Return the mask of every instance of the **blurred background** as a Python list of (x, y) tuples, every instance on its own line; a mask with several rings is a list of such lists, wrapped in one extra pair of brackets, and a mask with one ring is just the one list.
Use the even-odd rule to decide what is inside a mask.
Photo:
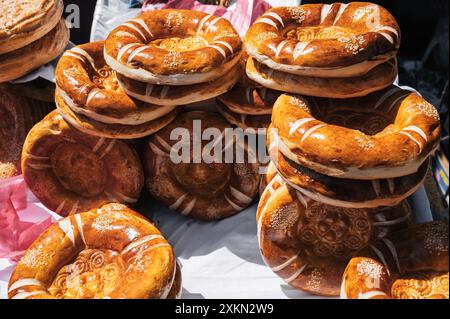
[[(416, 89), (431, 103), (436, 106), (441, 116), (443, 131), (442, 137), (441, 150), (436, 154), (432, 174), (427, 181), (427, 191), (432, 203), (436, 206), (432, 211), (441, 214), (443, 210), (447, 210), (449, 199), (448, 187), (449, 129), (448, 95), (449, 67), (449, 0), (373, 0), (372, 2), (382, 5), (395, 16), (402, 30), (402, 44), (399, 54), (399, 72), (400, 84), (410, 86)], [(64, 0), (66, 5), (75, 4), (80, 8), (80, 28), (72, 30), (71, 40), (76, 44), (89, 42), (95, 9), (104, 7), (113, 6), (120, 7), (119, 14), (130, 15), (131, 10), (137, 13), (145, 0)], [(198, 0), (201, 2), (231, 4), (234, 0)], [(319, 1), (301, 0), (302, 4), (311, 3), (332, 3), (337, 1), (323, 0)], [(97, 24), (103, 24), (108, 23), (101, 19), (95, 19)], [(107, 28), (107, 26), (99, 25), (98, 28)], [(97, 16), (101, 10), (97, 9)], [(346, 3), (351, 1), (340, 1)]]

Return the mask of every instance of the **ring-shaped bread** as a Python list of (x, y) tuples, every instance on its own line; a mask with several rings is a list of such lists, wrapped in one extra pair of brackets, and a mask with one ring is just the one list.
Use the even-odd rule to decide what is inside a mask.
[(242, 48), (242, 43), (239, 35), (228, 20), (201, 12), (189, 10), (164, 9), (146, 12), (136, 18), (118, 27), (111, 32), (106, 41), (105, 58), (108, 64), (119, 73), (129, 78), (148, 83), (168, 85), (187, 85), (201, 83), (215, 80), (230, 70), (240, 59)]
[(285, 92), (310, 96), (343, 99), (364, 96), (381, 90), (391, 85), (396, 80), (398, 72), (396, 58), (378, 65), (366, 73), (358, 76), (345, 78), (328, 78), (312, 77), (296, 75), (280, 71), (273, 70), (249, 57), (246, 68), (246, 73), (249, 78), (263, 86), (271, 89)]
[(359, 180), (344, 179), (327, 176), (314, 171), (298, 164), (283, 155), (282, 151), (283, 145), (275, 131), (269, 127), (267, 138), (268, 151), (272, 162), (276, 170), (290, 186), (312, 199), (326, 204), (340, 207), (355, 208), (373, 208), (385, 206), (393, 206), (397, 205), (415, 192), (423, 183), (426, 177), (430, 164), (430, 160), (426, 160), (420, 167), (416, 173), (409, 175), (391, 179)]
[[(258, 191), (259, 177), (257, 156), (247, 143), (236, 141), (225, 129), (232, 130), (231, 126), (218, 114), (206, 112), (194, 111), (180, 114), (176, 120), (156, 134), (148, 138), (144, 156), (144, 167), (146, 175), (146, 186), (152, 196), (167, 206), (183, 215), (202, 220), (213, 220), (228, 217), (242, 211), (251, 204)], [(241, 161), (238, 156), (237, 149), (243, 156)], [(231, 152), (232, 157), (227, 156)]]
[(35, 69), (50, 62), (58, 57), (65, 49), (69, 42), (70, 32), (64, 19), (60, 19), (58, 24), (48, 33), (44, 36), (22, 48), (0, 55), (0, 83), (15, 80)]
[(11, 299), (155, 299), (177, 298), (181, 289), (181, 274), (171, 246), (156, 227), (144, 217), (120, 204), (112, 203), (97, 209), (63, 218), (51, 226), (35, 240), (18, 263), (10, 279), (7, 296)]
[(392, 85), (385, 90), (360, 98), (341, 100), (307, 98), (287, 94), (280, 96), (274, 106), (272, 120), (272, 127), (278, 130), (278, 135), (286, 148), (282, 150), (283, 154), (294, 162), (325, 175), (349, 179), (385, 179), (414, 174), (428, 157), (435, 151), (439, 144), (440, 130), (439, 114), (435, 108), (416, 93)]
[(31, 129), (24, 144), (22, 155), (22, 173), (29, 188), (42, 204), (51, 210), (59, 214), (72, 214), (89, 210), (107, 203), (113, 202), (135, 204), (139, 198), (144, 182), (143, 170), (139, 157), (134, 149), (123, 141), (100, 138), (85, 134), (68, 125), (57, 111), (53, 111)]
[(150, 122), (166, 115), (175, 109), (175, 104), (163, 107), (146, 103), (130, 98), (120, 86), (115, 73), (106, 63), (103, 56), (104, 40), (77, 46), (65, 52), (59, 61), (56, 70), (56, 79), (59, 95), (70, 108), (74, 112), (106, 124), (138, 125)]
[(117, 76), (120, 84), (125, 92), (136, 99), (157, 105), (185, 105), (205, 101), (216, 97), (230, 90), (241, 77), (243, 72), (243, 67), (239, 63), (228, 72), (218, 79), (208, 82), (183, 86), (157, 85), (138, 81), (127, 78), (119, 74)]
[(350, 261), (343, 276), (341, 291), (341, 298), (348, 299), (449, 299), (449, 259), (448, 252), (449, 234), (448, 222), (437, 221), (417, 225), (405, 230), (390, 235), (385, 238), (376, 241), (368, 248), (363, 251)]
[(287, 185), (277, 174), (268, 184), (260, 200), (257, 212), (258, 237), (260, 250), (264, 261), (270, 268), (288, 284), (298, 289), (318, 295), (333, 296), (339, 295), (342, 275), (348, 262), (362, 249), (378, 238), (384, 238), (387, 234), (407, 227), (410, 223), (410, 208), (406, 201), (395, 207), (370, 209), (354, 209), (334, 207), (311, 200)]
[(349, 4), (335, 3), (330, 5), (324, 4), (309, 4), (296, 7), (277, 7), (269, 10), (254, 22), (248, 31), (244, 40), (247, 53), (261, 63), (275, 70), (304, 76), (321, 77), (350, 77), (361, 76), (379, 64), (387, 61), (395, 56), (400, 45), (400, 30), (393, 16), (386, 10), (378, 5), (365, 2), (354, 2)]
[(62, 0), (0, 0), (0, 7), (2, 11), (0, 14), (0, 54), (4, 54), (24, 47), (33, 42), (43, 37), (56, 27), (60, 21), (64, 8), (64, 4)]
[(62, 97), (58, 89), (57, 88), (55, 95), (55, 100), (57, 108), (64, 120), (77, 129), (86, 134), (104, 138), (117, 139), (136, 139), (148, 136), (160, 130), (174, 120), (180, 111), (180, 108), (175, 108), (170, 112), (159, 118), (140, 124), (125, 125), (123, 124), (108, 124), (101, 122), (95, 120), (82, 114), (75, 113)]

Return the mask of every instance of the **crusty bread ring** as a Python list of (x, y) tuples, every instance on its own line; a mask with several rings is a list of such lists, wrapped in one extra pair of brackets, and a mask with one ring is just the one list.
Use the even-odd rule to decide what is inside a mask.
[(324, 175), (302, 166), (290, 160), (281, 153), (282, 144), (275, 130), (269, 128), (267, 136), (267, 143), (270, 157), (277, 171), (289, 185), (312, 199), (326, 204), (340, 207), (355, 208), (373, 208), (385, 206), (393, 206), (397, 205), (415, 192), (423, 183), (426, 177), (431, 160), (426, 160), (420, 167), (416, 173), (409, 175), (391, 179), (361, 180), (354, 180), (337, 178)]
[(283, 154), (294, 162), (323, 174), (340, 178), (355, 179), (385, 179), (414, 174), (422, 164), (439, 145), (440, 123), (437, 110), (416, 93), (393, 86), (365, 97), (345, 100), (334, 100), (307, 98), (287, 94), (280, 96), (273, 108), (272, 126), (276, 129), (281, 140), (288, 147), (282, 150)]
[[(181, 113), (176, 120), (156, 134), (148, 138), (144, 156), (144, 167), (146, 175), (146, 186), (152, 196), (172, 209), (192, 218), (204, 220), (212, 220), (224, 218), (235, 214), (243, 210), (252, 203), (257, 194), (259, 179), (257, 158), (254, 154), (255, 163), (250, 162), (248, 154), (252, 151), (246, 143), (240, 144), (226, 138), (225, 129), (231, 126), (218, 114), (198, 111)], [(235, 150), (239, 146), (243, 147), (245, 158), (242, 163), (236, 163), (235, 156), (232, 163), (225, 161), (223, 154), (226, 149)], [(175, 163), (171, 152), (176, 152), (180, 143), (189, 145), (191, 151), (190, 156), (196, 157), (186, 158), (180, 163)], [(220, 154), (214, 153), (218, 160), (208, 163), (204, 161), (204, 157), (199, 158), (210, 144), (219, 145)], [(217, 129), (223, 135), (220, 139), (212, 141), (207, 129)], [(183, 129), (184, 138), (191, 138), (188, 140), (180, 140), (175, 136), (175, 140), (171, 140), (171, 135), (176, 128), (180, 134)], [(209, 141), (199, 141), (196, 135), (200, 132)], [(201, 132), (193, 130), (201, 124)], [(195, 148), (201, 143), (201, 150)], [(194, 145), (194, 138), (199, 143)]]
[(33, 70), (57, 58), (64, 50), (69, 42), (69, 30), (64, 19), (60, 19), (56, 27), (43, 37), (22, 48), (0, 55), (0, 83), (14, 80), (23, 76)]
[(350, 261), (343, 276), (341, 291), (341, 298), (348, 299), (424, 299), (449, 298), (449, 291), (448, 222), (430, 222), (413, 226), (409, 229), (389, 235), (376, 241), (368, 248), (363, 251)]
[(112, 203), (96, 209), (71, 216), (60, 220), (51, 226), (35, 240), (18, 263), (10, 279), (8, 291), (8, 298), (13, 299), (126, 299), (175, 298), (181, 289), (181, 275), (171, 246), (153, 224), (142, 216), (120, 204)]
[(20, 162), (22, 149), (27, 133), (34, 125), (48, 114), (52, 110), (51, 106), (46, 103), (33, 100), (19, 95), (8, 89), (9, 85), (7, 88), (0, 87), (0, 176), (0, 180), (10, 178), (19, 175), (21, 172)]
[(119, 124), (108, 124), (101, 122), (95, 120), (82, 114), (76, 113), (70, 107), (61, 96), (59, 89), (57, 89), (55, 95), (56, 106), (59, 112), (66, 122), (86, 134), (101, 137), (115, 139), (135, 139), (144, 137), (152, 134), (158, 131), (173, 121), (179, 112), (179, 108), (175, 108), (170, 112), (156, 119), (140, 124), (135, 125), (135, 122), (131, 125)]
[(27, 184), (36, 197), (49, 209), (59, 214), (71, 214), (86, 211), (110, 202), (115, 202), (135, 204), (139, 197), (144, 181), (142, 167), (138, 156), (132, 147), (122, 141), (99, 138), (85, 134), (70, 126), (64, 121), (57, 111), (53, 111), (40, 122), (29, 132), (23, 148), (22, 157), (22, 173)]
[(243, 69), (240, 65), (236, 65), (228, 72), (218, 79), (210, 82), (181, 86), (154, 85), (130, 79), (118, 74), (117, 77), (122, 87), (127, 94), (141, 101), (158, 105), (185, 105), (208, 100), (216, 97), (228, 91), (239, 79), (242, 75)]
[(331, 78), (309, 77), (291, 74), (271, 69), (249, 57), (247, 64), (246, 71), (248, 76), (254, 81), (270, 89), (291, 93), (319, 97), (324, 97), (340, 99), (363, 96), (383, 89), (394, 83), (397, 76), (397, 65), (396, 58), (378, 65), (365, 74), (358, 76), (346, 78)]
[(336, 3), (331, 5), (319, 4), (311, 4), (294, 7), (282, 7), (272, 8), (259, 18), (250, 28), (245, 37), (245, 45), (248, 54), (260, 62), (275, 70), (304, 76), (323, 77), (351, 77), (363, 75), (379, 64), (385, 62), (395, 56), (400, 44), (400, 30), (393, 16), (382, 7), (375, 4), (364, 2), (356, 2), (348, 4)]
[(216, 107), (219, 112), (229, 123), (238, 127), (247, 132), (251, 132), (254, 134), (260, 134), (265, 135), (266, 131), (269, 126), (271, 122), (271, 115), (252, 115), (242, 114), (236, 113), (231, 110), (223, 103), (219, 100), (217, 100)]
[(115, 73), (106, 63), (103, 55), (104, 41), (89, 43), (75, 47), (65, 52), (59, 61), (56, 71), (56, 80), (58, 88), (58, 94), (71, 109), (74, 113), (78, 113), (99, 122), (107, 124), (137, 125), (147, 123), (162, 117), (166, 115), (175, 109), (175, 105), (162, 107), (141, 102), (131, 98), (126, 94), (119, 84)]
[(376, 238), (383, 237), (387, 234), (407, 227), (410, 223), (409, 217), (411, 211), (406, 201), (395, 207), (390, 208), (364, 209), (353, 209), (333, 207), (311, 200), (287, 185), (278, 174), (269, 183), (264, 191), (257, 210), (258, 238), (261, 253), (266, 264), (287, 283), (298, 289), (318, 295), (334, 296), (339, 295), (340, 286), (343, 272), (349, 260)]
[(2, 54), (22, 48), (35, 41), (43, 37), (53, 29), (59, 22), (63, 13), (64, 5), (62, 0), (0, 0), (0, 7), (3, 11), (0, 14), (0, 54)]
[(146, 12), (136, 18), (118, 27), (111, 32), (106, 41), (105, 58), (108, 64), (119, 73), (129, 78), (149, 83), (169, 85), (187, 85), (211, 81), (218, 78), (230, 70), (233, 66), (239, 62), (242, 48), (241, 39), (229, 21), (223, 18), (196, 11), (186, 10), (166, 9)]

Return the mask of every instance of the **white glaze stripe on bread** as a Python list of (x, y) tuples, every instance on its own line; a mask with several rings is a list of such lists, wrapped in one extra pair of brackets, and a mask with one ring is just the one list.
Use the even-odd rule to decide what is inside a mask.
[(296, 271), (293, 275), (288, 278), (287, 278), (283, 280), (287, 283), (290, 283), (296, 279), (298, 278), (307, 266), (306, 264), (304, 265)]
[(225, 193), (224, 196), (224, 197), (227, 202), (233, 207), (233, 209), (240, 211), (244, 209), (244, 208), (238, 205), (232, 201), (231, 200)]
[(387, 296), (387, 294), (381, 291), (377, 291), (373, 290), (375, 291), (371, 291), (363, 293), (359, 293), (358, 295), (358, 299), (370, 299), (377, 296)]
[(306, 51), (307, 53), (306, 48), (310, 43), (311, 42), (298, 42), (295, 47), (293, 52), (293, 56), (294, 60), (296, 60), (298, 59), (300, 55), (304, 54)]
[(401, 217), (397, 218), (393, 220), (388, 220), (390, 221), (385, 220), (373, 223), (373, 226), (380, 227), (389, 226), (401, 223), (408, 220), (410, 216), (409, 212), (408, 214), (405, 215)]
[(273, 267), (270, 269), (274, 272), (278, 272), (284, 269), (293, 263), (298, 257), (300, 253), (297, 253), (297, 254), (290, 258), (285, 262), (282, 264), (278, 266)]
[(378, 180), (371, 180), (372, 186), (377, 197), (379, 197), (381, 194), (381, 188), (380, 181)]
[(128, 58), (128, 63), (132, 63), (131, 62), (136, 56), (142, 52), (147, 49), (147, 46), (143, 46), (138, 48), (137, 48), (132, 52)]
[(154, 86), (153, 84), (147, 84), (146, 88), (146, 92), (145, 95), (147, 96), (151, 96), (152, 92), (153, 92)]
[(199, 22), (197, 30), (197, 33), (199, 33), (202, 29), (207, 20), (213, 16), (209, 14), (210, 15), (207, 15)]
[(93, 152), (95, 153), (99, 152), (98, 151), (102, 146), (105, 142), (106, 139), (102, 137), (103, 138), (100, 138), (95, 146), (94, 145)]
[(105, 191), (105, 195), (109, 198), (113, 198), (117, 199), (118, 197), (119, 201), (120, 202), (124, 202), (132, 204), (136, 203), (138, 200), (139, 199), (132, 198), (125, 195), (122, 193), (118, 192), (117, 191), (115, 195), (113, 195)]
[(416, 126), (412, 125), (407, 127), (406, 127), (401, 130), (405, 131), (409, 131), (416, 132), (418, 134), (427, 142), (428, 140), (427, 136), (423, 130)]
[(206, 30), (205, 31), (207, 34), (210, 31), (213, 26), (215, 26), (215, 24), (223, 18), (219, 17), (216, 17), (215, 19), (210, 22)]
[(232, 46), (228, 43), (224, 41), (215, 41), (211, 44), (220, 44), (226, 47), (226, 49), (227, 47), (233, 56), (234, 52), (234, 51)]
[(60, 215), (65, 205), (66, 201), (65, 199), (57, 208), (55, 211), (56, 214)]
[(93, 58), (84, 50), (79, 47), (75, 47), (71, 49), (71, 51), (79, 54), (86, 58), (94, 69), (95, 71), (96, 67), (95, 62)]
[(11, 298), (12, 299), (26, 299), (30, 297), (36, 296), (38, 295), (47, 294), (47, 292), (42, 290), (38, 291), (28, 292), (23, 292), (16, 295)]
[(388, 187), (391, 194), (394, 194), (395, 190), (395, 183), (393, 179), (387, 179)]
[(81, 216), (80, 214), (78, 214), (74, 215), (74, 216), (77, 226), (78, 230), (82, 239), (83, 242), (86, 246), (86, 242), (84, 234), (83, 225), (82, 221)]
[(396, 106), (399, 101), (403, 99), (408, 95), (410, 94), (409, 92), (401, 95), (393, 101), (392, 102), (387, 111), (387, 113), (391, 112), (392, 109)]
[(262, 18), (258, 19), (255, 23), (255, 24), (262, 23), (270, 25), (274, 27), (278, 32), (278, 27), (276, 23), (272, 20), (268, 18)]
[(114, 146), (116, 142), (116, 140), (114, 139), (112, 140), (111, 140), (109, 144), (105, 149), (100, 155), (100, 159), (102, 159), (111, 151)]
[(96, 88), (94, 88), (88, 95), (86, 102), (86, 105), (89, 105), (91, 101), (99, 92), (100, 91)]
[(174, 270), (171, 279), (166, 286), (165, 286), (161, 295), (161, 299), (167, 299), (168, 296), (172, 288), (175, 281), (177, 269), (177, 264), (175, 260), (174, 265)]
[(279, 56), (281, 53), (286, 44), (290, 41), (287, 40), (283, 40), (282, 43), (281, 41), (277, 47), (275, 55), (275, 58), (279, 58)]
[(38, 156), (28, 153), (26, 153), (26, 157), (32, 160), (37, 160), (37, 161), (41, 160), (43, 161), (47, 161), (51, 158), (48, 157)]
[(398, 257), (397, 251), (394, 244), (390, 240), (386, 238), (383, 238), (381, 239), (387, 247), (391, 253), (393, 257), (397, 267), (397, 268), (400, 274), (401, 273), (401, 269)]
[(169, 209), (173, 210), (177, 210), (181, 205), (184, 201), (187, 196), (187, 194), (184, 194), (176, 200), (175, 203), (170, 206), (169, 205)]
[(332, 5), (326, 4), (324, 4), (321, 9), (321, 19), (320, 23), (323, 23), (324, 19), (325, 20), (332, 8)]
[(241, 202), (247, 204), (251, 203), (253, 199), (254, 198), (252, 198), (241, 192), (237, 189), (232, 186), (230, 186), (230, 194)]
[(69, 215), (73, 215), (78, 209), (79, 204), (79, 200), (77, 200), (74, 204), (72, 208), (69, 213)]
[(262, 16), (269, 16), (273, 18), (274, 18), (279, 21), (283, 28), (285, 27), (285, 25), (283, 20), (277, 13), (273, 12), (269, 12), (267, 13), (266, 13)]
[(40, 171), (48, 170), (49, 169), (53, 167), (49, 164), (40, 164), (28, 163), (27, 166), (35, 170)]
[(252, 88), (251, 87), (247, 87), (245, 91), (246, 97), (246, 99), (250, 105), (252, 102), (251, 94), (252, 90)]
[(158, 135), (155, 135), (155, 139), (159, 142), (166, 151), (170, 153), (172, 149), (172, 147), (162, 138)]
[(181, 214), (185, 216), (189, 215), (192, 211), (196, 203), (197, 199), (198, 198), (194, 198), (185, 208), (182, 212), (181, 210)]
[(300, 127), (307, 123), (316, 120), (313, 118), (306, 118), (298, 120), (291, 124), (290, 131), (289, 130), (289, 135), (293, 135), (292, 134), (300, 129)]
[(152, 235), (148, 235), (134, 241), (130, 243), (122, 250), (121, 254), (125, 254), (138, 246), (155, 239), (163, 239), (165, 238), (161, 235), (153, 234)]
[(300, 202), (305, 208), (308, 208), (308, 203), (302, 193), (298, 191), (296, 191), (296, 196), (297, 198)]
[(216, 50), (225, 58), (227, 57), (227, 55), (225, 51), (223, 49), (216, 45), (211, 44), (207, 46)]
[(396, 93), (402, 90), (396, 86), (387, 91), (382, 95), (380, 97), (377, 102), (374, 106), (374, 108), (375, 110), (382, 105), (384, 101), (385, 101), (390, 97)]
[(44, 287), (43, 283), (40, 281), (36, 279), (32, 278), (27, 278), (29, 279), (21, 279), (15, 282), (9, 287), (8, 292), (9, 293), (19, 288), (31, 286), (35, 286)]
[(72, 225), (70, 218), (66, 218), (58, 222), (58, 225), (60, 229), (64, 232), (67, 238), (71, 241), (74, 246), (75, 244), (75, 238)]
[(170, 86), (163, 86), (163, 87), (160, 94), (160, 98), (163, 99), (167, 97), (165, 96), (167, 96), (170, 89)]
[(406, 132), (402, 131), (401, 131), (398, 133), (406, 136), (409, 138), (418, 145), (420, 153), (422, 150), (422, 144), (410, 134)]
[(337, 13), (334, 21), (333, 24), (334, 25), (338, 22), (348, 5), (349, 4), (340, 4), (340, 5), (339, 9)]
[(323, 127), (327, 126), (327, 124), (320, 124), (311, 128), (304, 133), (302, 138), (301, 141), (302, 142), (303, 142), (311, 135), (319, 129)]
[(119, 61), (120, 62), (125, 54), (126, 54), (129, 49), (134, 47), (136, 46), (140, 46), (143, 44), (137, 43), (133, 43), (123, 46), (119, 51), (117, 57), (117, 61)]
[(137, 23), (151, 36), (152, 37), (153, 37), (153, 33), (150, 30), (148, 26), (143, 20), (138, 18), (139, 19), (135, 19), (131, 21)]
[(143, 32), (137, 27), (133, 24), (129, 22), (127, 23), (125, 23), (120, 26), (125, 27), (127, 27), (139, 33), (139, 35), (145, 40), (143, 41), (147, 41), (147, 39)]
[(63, 57), (71, 57), (75, 58), (84, 63), (85, 63), (85, 60), (81, 57), (80, 56), (73, 53), (69, 51), (66, 51), (63, 55)]
[(387, 39), (390, 43), (394, 44), (395, 41), (393, 37), (387, 33), (385, 32), (378, 31), (377, 33), (381, 35)]
[(160, 149), (160, 148), (153, 143), (151, 142), (148, 143), (148, 144), (151, 150), (156, 154), (160, 156), (169, 157), (169, 154)]

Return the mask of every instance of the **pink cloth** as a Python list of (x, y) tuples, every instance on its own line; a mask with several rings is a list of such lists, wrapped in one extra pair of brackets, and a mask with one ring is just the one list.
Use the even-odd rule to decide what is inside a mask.
[(161, 4), (166, 3), (162, 8), (188, 9), (192, 10), (201, 11), (228, 19), (234, 26), (240, 35), (244, 36), (251, 24), (260, 16), (271, 7), (265, 0), (237, 0), (236, 7), (233, 9), (228, 9), (222, 6), (210, 5), (206, 5), (194, 0), (170, 0), (166, 1), (156, 0), (147, 0), (143, 6), (143, 11), (148, 11), (157, 9), (161, 9)]
[(0, 182), (0, 258), (6, 258), (13, 262), (18, 260), (22, 256), (24, 252), (41, 233), (51, 225), (54, 220), (50, 213), (46, 210), (33, 199), (27, 188), (23, 178), (21, 176)]

